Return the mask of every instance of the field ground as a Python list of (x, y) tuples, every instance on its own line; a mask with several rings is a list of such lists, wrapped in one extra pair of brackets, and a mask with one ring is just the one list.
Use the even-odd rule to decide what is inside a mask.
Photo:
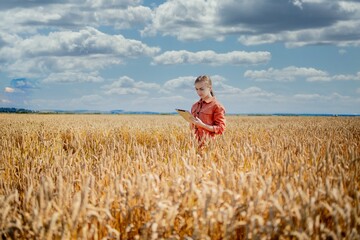
[(0, 236), (4, 239), (213, 239), (360, 239), (360, 117), (260, 117), (228, 116), (226, 133), (210, 143), (200, 152), (195, 145), (187, 123), (178, 116), (168, 115), (72, 115), (0, 114)]

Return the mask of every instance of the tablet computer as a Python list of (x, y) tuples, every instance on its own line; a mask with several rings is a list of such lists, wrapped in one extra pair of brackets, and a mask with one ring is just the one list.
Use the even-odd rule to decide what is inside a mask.
[(189, 111), (181, 109), (175, 109), (179, 114), (181, 116), (187, 121), (191, 123), (194, 118), (194, 117)]

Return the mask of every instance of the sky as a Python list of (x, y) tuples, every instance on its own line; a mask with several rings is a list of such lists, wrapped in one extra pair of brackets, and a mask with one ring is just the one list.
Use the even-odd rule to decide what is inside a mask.
[(264, 113), (307, 113), (360, 114), (360, 0), (221, 0), (170, 0), (164, 1), (132, 0), (1, 0), (0, 7), (0, 107), (13, 107), (37, 110), (94, 110), (103, 111), (116, 110), (133, 111), (174, 112), (175, 108), (190, 109), (192, 104), (199, 100), (194, 88), (194, 80), (201, 75), (211, 76), (215, 97), (222, 103), (229, 114)]

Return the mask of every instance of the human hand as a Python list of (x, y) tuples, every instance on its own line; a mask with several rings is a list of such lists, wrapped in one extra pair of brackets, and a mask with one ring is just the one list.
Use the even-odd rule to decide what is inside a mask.
[(196, 125), (202, 127), (200, 126), (204, 126), (204, 124), (202, 120), (200, 118), (196, 117), (194, 119), (193, 117), (193, 122), (192, 123)]
[(205, 129), (211, 132), (215, 132), (215, 128), (214, 126), (205, 124), (200, 118), (196, 117), (195, 117), (193, 118), (192, 119), (192, 124), (196, 125), (197, 126)]

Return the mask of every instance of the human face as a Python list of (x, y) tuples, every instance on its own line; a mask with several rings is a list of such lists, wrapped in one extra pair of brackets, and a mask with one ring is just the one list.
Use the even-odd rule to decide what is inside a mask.
[(211, 92), (210, 94), (211, 88), (205, 83), (207, 82), (198, 82), (196, 83), (195, 84), (195, 89), (199, 97), (203, 100), (207, 99), (207, 98), (211, 97)]

